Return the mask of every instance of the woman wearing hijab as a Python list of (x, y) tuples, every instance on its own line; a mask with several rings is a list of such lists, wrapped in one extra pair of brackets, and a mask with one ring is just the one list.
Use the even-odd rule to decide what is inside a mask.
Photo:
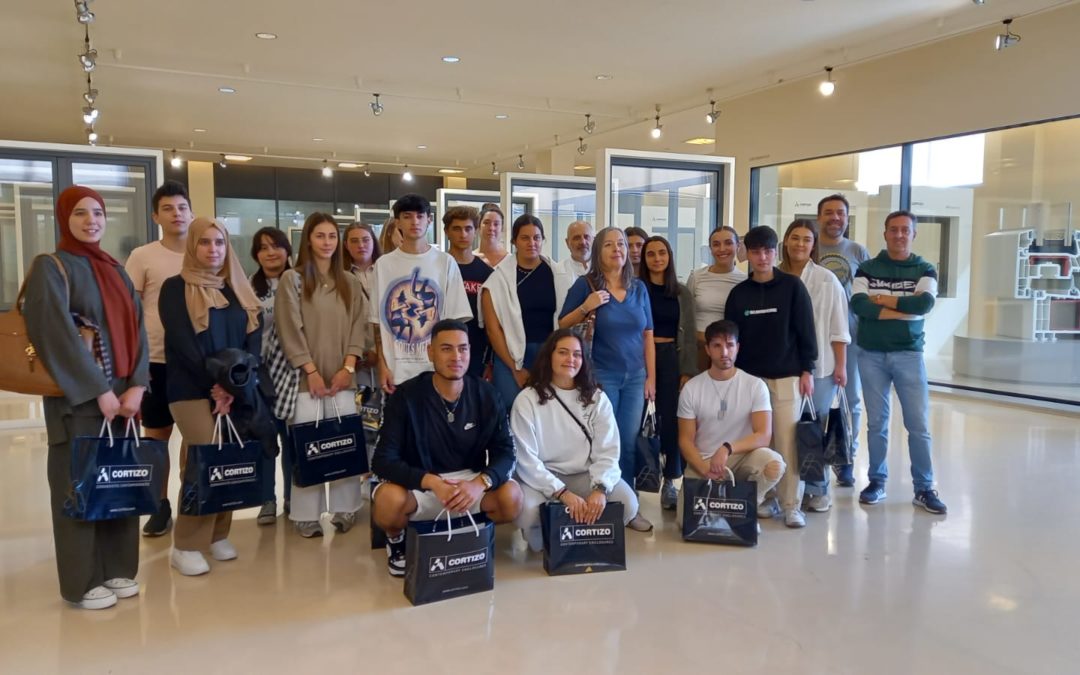
[[(106, 419), (111, 425), (116, 417), (135, 418), (149, 380), (148, 351), (141, 302), (122, 266), (99, 246), (107, 227), (104, 200), (95, 190), (73, 185), (62, 192), (55, 207), (60, 236), (56, 254), (65, 271), (59, 270), (55, 260), (42, 256), (35, 260), (26, 283), (24, 313), (29, 337), (64, 396), (43, 398), (48, 444), (47, 470), (50, 493), (55, 548), (61, 595), (68, 602), (85, 609), (102, 609), (115, 605), (118, 599), (138, 595), (138, 518), (133, 516), (100, 521), (79, 521), (64, 515), (64, 504), (71, 486), (72, 443), (77, 436), (98, 436)], [(86, 350), (73, 318), (76, 314), (83, 325), (92, 325), (100, 339), (98, 355)], [(115, 423), (114, 433), (123, 434), (123, 424)], [(98, 361), (112, 365), (104, 370)]]
[[(212, 443), (216, 416), (228, 414), (234, 398), (214, 381), (206, 366), (206, 359), (227, 348), (243, 349), (258, 359), (261, 352), (261, 306), (229, 241), (227, 227), (218, 220), (198, 218), (190, 225), (181, 274), (164, 281), (159, 298), (159, 312), (164, 327), (169, 409), (183, 437), (181, 449), (181, 472), (186, 468), (186, 456), (189, 445)], [(191, 576), (209, 573), (210, 567), (203, 554), (206, 549), (216, 561), (228, 561), (237, 558), (237, 549), (227, 540), (232, 520), (231, 510), (206, 516), (178, 515), (174, 529), (174, 544), (170, 562), (181, 574)]]

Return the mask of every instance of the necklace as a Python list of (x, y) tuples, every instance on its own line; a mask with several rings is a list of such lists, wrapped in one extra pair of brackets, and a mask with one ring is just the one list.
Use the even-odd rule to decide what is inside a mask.
[(449, 406), (447, 401), (442, 396), (440, 392), (436, 389), (439, 400), (446, 414), (446, 419), (448, 424), (453, 424), (455, 421), (455, 415), (457, 407), (460, 405), (461, 399), (460, 395), (457, 400), (453, 402), (453, 407)]
[(728, 396), (733, 385), (734, 377), (729, 379), (726, 386), (721, 393), (720, 385), (710, 375), (709, 378), (720, 401), (719, 409), (717, 415), (718, 420), (722, 420), (725, 418), (728, 407)]
[(523, 283), (538, 269), (539, 269), (539, 265), (530, 270), (526, 273), (523, 267), (518, 266), (517, 270), (519, 274), (525, 274), (522, 278), (517, 281), (517, 286), (519, 286)]

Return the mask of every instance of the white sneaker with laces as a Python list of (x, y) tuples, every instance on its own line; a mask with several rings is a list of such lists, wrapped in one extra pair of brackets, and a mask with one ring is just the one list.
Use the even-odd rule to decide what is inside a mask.
[(203, 554), (199, 551), (187, 551), (174, 548), (171, 554), (170, 561), (170, 565), (182, 574), (186, 576), (196, 576), (208, 573), (211, 569)]
[(228, 539), (223, 539), (210, 544), (210, 550), (211, 556), (218, 561), (227, 561), (236, 559), (238, 556), (238, 552)]
[(126, 578), (114, 578), (104, 582), (104, 587), (113, 592), (117, 598), (123, 599), (139, 595), (140, 587), (136, 581)]
[(105, 609), (113, 606), (117, 604), (117, 596), (110, 590), (104, 586), (98, 586), (91, 589), (84, 594), (81, 601), (71, 604), (74, 606), (82, 609), (95, 610)]
[(790, 528), (803, 528), (806, 524), (805, 516), (801, 510), (797, 509), (792, 509), (784, 512), (784, 519), (785, 525)]
[(806, 505), (807, 509), (813, 512), (822, 513), (829, 511), (832, 505), (831, 495), (827, 494), (823, 495), (818, 495), (809, 497)]

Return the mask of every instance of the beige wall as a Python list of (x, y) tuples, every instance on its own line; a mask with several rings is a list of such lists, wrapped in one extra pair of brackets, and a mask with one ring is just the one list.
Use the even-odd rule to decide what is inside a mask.
[(216, 217), (216, 202), (215, 198), (213, 162), (191, 161), (187, 163), (189, 195), (191, 199), (192, 212), (198, 216)]
[(723, 114), (716, 128), (716, 154), (735, 156), (737, 171), (735, 202), (736, 226), (745, 229), (749, 212), (749, 177), (751, 168), (813, 157), (1080, 114), (1080, 91), (1074, 65), (1080, 61), (1080, 42), (1074, 38), (1080, 29), (1080, 5), (1075, 5), (1018, 20), (1013, 29), (1024, 38), (1021, 43), (1001, 53), (993, 50), (993, 36), (999, 31), (997, 26), (848, 68), (836, 67), (837, 92), (828, 99), (817, 94), (817, 78), (800, 81), (723, 103)]

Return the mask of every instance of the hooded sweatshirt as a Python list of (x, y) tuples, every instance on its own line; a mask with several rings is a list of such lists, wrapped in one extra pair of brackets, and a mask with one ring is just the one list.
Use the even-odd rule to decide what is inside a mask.
[[(903, 261), (892, 260), (884, 249), (874, 258), (860, 264), (853, 282), (851, 308), (859, 320), (857, 340), (861, 348), (874, 351), (922, 351), (924, 343), (924, 318), (934, 306), (937, 289), (937, 275), (933, 265), (913, 253)], [(903, 319), (879, 319), (883, 306), (874, 304), (870, 299), (870, 295), (886, 295), (898, 297), (896, 310), (906, 315)]]
[(753, 276), (735, 286), (728, 297), (725, 308), (725, 318), (735, 323), (739, 329), (739, 350), (736, 361), (737, 367), (757, 377), (771, 379), (800, 376), (804, 372), (814, 373), (818, 352), (812, 303), (808, 291), (798, 277), (774, 268), (772, 280), (758, 283)]

